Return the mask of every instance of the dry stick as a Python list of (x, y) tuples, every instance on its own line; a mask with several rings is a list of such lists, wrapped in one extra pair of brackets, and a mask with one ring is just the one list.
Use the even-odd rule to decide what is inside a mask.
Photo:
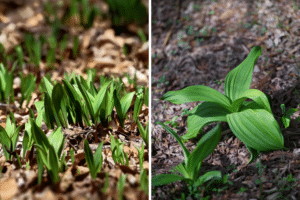
[(166, 37), (163, 44), (163, 49), (164, 49), (168, 42), (172, 34), (173, 28), (174, 30), (174, 26), (176, 23), (178, 19), (179, 21), (180, 17), (181, 1), (182, 0), (178, 0), (177, 3), (177, 13), (176, 17), (173, 22), (173, 24), (170, 30), (166, 36)]
[(168, 42), (172, 33), (174, 26), (174, 24), (173, 24), (165, 39), (163, 45), (163, 49), (164, 49)]

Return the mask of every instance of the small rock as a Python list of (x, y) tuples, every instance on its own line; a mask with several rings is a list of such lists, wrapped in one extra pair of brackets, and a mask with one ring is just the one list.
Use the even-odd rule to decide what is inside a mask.
[(268, 39), (265, 43), (267, 47), (268, 48), (269, 48), (273, 47), (273, 43), (272, 39)]
[(293, 151), (293, 155), (296, 157), (300, 157), (300, 148), (295, 149)]
[(256, 65), (255, 64), (253, 72), (258, 73), (260, 72), (260, 70), (258, 66)]

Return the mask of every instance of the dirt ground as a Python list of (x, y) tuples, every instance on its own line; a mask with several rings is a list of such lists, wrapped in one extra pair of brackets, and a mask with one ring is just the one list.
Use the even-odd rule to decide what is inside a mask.
[[(141, 172), (137, 148), (141, 148), (143, 141), (136, 125), (131, 120), (126, 120), (124, 129), (117, 124), (110, 124), (109, 128), (90, 127), (86, 126), (82, 128), (74, 125), (62, 130), (66, 139), (63, 151), (67, 153), (67, 168), (64, 173), (60, 173), (60, 182), (54, 186), (44, 172), (42, 185), (37, 185), (37, 163), (32, 163), (28, 171), (23, 160), (21, 168), (16, 159), (7, 161), (3, 155), (3, 150), (0, 144), (0, 199), (7, 199), (122, 199), (148, 199), (147, 190), (141, 188), (140, 177)], [(20, 92), (20, 80), (19, 73), (26, 75), (32, 72), (37, 78), (37, 85), (46, 74), (50, 74), (51, 80), (61, 82), (65, 75), (73, 73), (87, 77), (87, 69), (95, 69), (97, 74), (94, 87), (99, 87), (100, 76), (121, 78), (125, 85), (127, 91), (134, 91), (133, 84), (130, 84), (125, 74), (129, 75), (133, 80), (135, 75), (138, 86), (148, 86), (148, 72), (149, 68), (148, 57), (148, 41), (143, 43), (137, 33), (139, 27), (133, 24), (122, 29), (115, 30), (109, 17), (98, 16), (91, 28), (87, 29), (82, 28), (76, 17), (62, 25), (58, 32), (59, 37), (67, 34), (68, 43), (64, 52), (60, 55), (56, 54), (56, 61), (52, 67), (47, 67), (45, 49), (41, 49), (42, 59), (38, 68), (29, 62), (28, 54), (24, 54), (25, 66), (17, 68), (14, 77), (14, 85), (15, 101), (10, 104), (0, 102), (0, 126), (5, 127), (9, 111), (13, 112), (18, 125), (23, 125), (15, 151), (21, 155), (24, 132), (24, 125), (29, 119), (29, 107), (37, 115), (34, 103), (41, 100), (42, 95), (38, 88), (33, 93), (28, 106), (18, 104)], [(24, 46), (24, 36), (29, 33), (37, 37), (41, 35), (48, 37), (51, 33), (51, 27), (46, 23), (44, 1), (40, 0), (0, 0), (0, 41), (3, 45), (7, 54), (11, 55), (18, 44)], [(88, 139), (90, 147), (94, 153), (98, 145), (94, 138), (96, 133), (101, 141), (105, 141), (103, 149), (104, 160), (101, 173), (100, 172), (94, 182), (90, 176), (83, 151), (83, 140)], [(110, 148), (110, 134), (124, 142), (124, 152), (129, 155), (129, 166), (118, 165), (113, 161)], [(103, 1), (91, 0), (91, 4), (96, 6), (104, 13), (108, 13), (108, 5)], [(147, 124), (148, 118), (148, 108), (144, 105), (139, 119), (144, 128)], [(76, 35), (79, 39), (79, 50), (76, 58), (72, 55), (73, 41)], [(126, 175), (122, 197), (119, 196), (118, 182), (121, 175)], [(143, 165), (147, 173), (149, 172), (149, 158), (148, 149), (146, 146)], [(70, 148), (75, 150), (75, 164), (70, 163)], [(62, 17), (65, 7), (61, 7), (55, 11), (58, 17)], [(59, 5), (70, 1), (52, 0), (47, 2)], [(148, 39), (148, 23), (141, 28)], [(48, 135), (52, 132), (44, 124), (43, 131)], [(126, 43), (128, 50), (126, 56), (122, 48)], [(143, 0), (144, 5), (148, 8), (148, 0)], [(7, 67), (12, 68), (13, 62), (9, 61)], [(131, 116), (133, 107), (131, 106), (130, 110)], [(102, 189), (106, 186), (106, 193)]]
[[(281, 113), (280, 104), (285, 104), (286, 108), (299, 108), (300, 98), (299, 92), (300, 48), (300, 2), (291, 0), (267, 1), (204, 0), (161, 1), (153, 0), (152, 5), (152, 72), (151, 76), (152, 94), (151, 120), (152, 162), (152, 176), (169, 172), (174, 167), (182, 162), (184, 157), (182, 150), (172, 135), (165, 131), (157, 122), (171, 121), (174, 117), (178, 116), (171, 128), (175, 129), (182, 137), (187, 131), (187, 116), (182, 114), (185, 109), (190, 110), (200, 102), (175, 105), (159, 99), (168, 91), (179, 90), (192, 85), (205, 85), (217, 90), (224, 94), (224, 83), (227, 73), (244, 60), (254, 46), (262, 46), (262, 54), (255, 65), (251, 87), (258, 89), (272, 96), (272, 111), (281, 126), (285, 145), (291, 150), (285, 151), (278, 151), (262, 153), (255, 163), (247, 165), (250, 155), (244, 144), (231, 133), (222, 136), (220, 142), (214, 152), (205, 160), (201, 169), (201, 174), (211, 170), (220, 170), (223, 176), (228, 174), (228, 183), (216, 185), (212, 188), (207, 188), (201, 195), (214, 199), (300, 199), (300, 177), (299, 158), (300, 142), (299, 123), (292, 121), (291, 126), (285, 130), (280, 121)], [(152, 188), (152, 199), (181, 199), (181, 194), (189, 195), (188, 188), (182, 181), (164, 186)], [(200, 135), (196, 140), (187, 142), (186, 146), (191, 151), (199, 139)], [(298, 111), (291, 117), (295, 120), (299, 115)], [(204, 131), (205, 133), (214, 126), (210, 125)], [(228, 129), (228, 125), (224, 124), (222, 130)], [(186, 199), (194, 199), (190, 197)]]

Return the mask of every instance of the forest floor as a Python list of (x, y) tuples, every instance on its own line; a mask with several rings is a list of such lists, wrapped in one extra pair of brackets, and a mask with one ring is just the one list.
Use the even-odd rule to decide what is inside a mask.
[[(6, 128), (8, 115), (12, 112), (18, 126), (21, 126), (15, 151), (11, 152), (12, 158), (7, 160), (3, 153), (4, 145), (0, 145), (0, 199), (123, 199), (131, 200), (140, 199), (148, 199), (148, 177), (149, 171), (148, 146), (143, 151), (145, 157), (139, 157), (138, 148), (142, 148), (143, 140), (137, 126), (133, 121), (132, 117), (134, 101), (130, 105), (123, 129), (117, 120), (115, 107), (112, 112), (112, 120), (107, 128), (101, 125), (95, 126), (69, 124), (69, 128), (62, 129), (65, 140), (63, 151), (66, 155), (66, 168), (59, 172), (60, 181), (54, 185), (45, 168), (43, 174), (41, 184), (38, 184), (38, 169), (35, 144), (26, 153), (26, 157), (23, 157), (23, 144), (25, 125), (30, 117), (30, 108), (36, 118), (38, 114), (35, 103), (43, 99), (44, 94), (40, 90), (40, 84), (44, 77), (49, 77), (52, 83), (56, 82), (60, 83), (73, 73), (87, 78), (88, 70), (92, 69), (96, 73), (94, 85), (98, 90), (101, 77), (120, 79), (124, 84), (126, 92), (136, 91), (136, 87), (148, 87), (148, 23), (140, 27), (132, 23), (116, 30), (109, 16), (108, 5), (103, 1), (88, 1), (92, 5), (96, 6), (100, 11), (91, 27), (84, 28), (81, 23), (79, 13), (74, 13), (73, 17), (65, 18), (66, 11), (70, 8), (70, 1), (53, 0), (49, 1), (35, 0), (31, 1), (25, 0), (0, 0), (0, 40), (8, 57), (6, 67), (8, 71), (12, 70), (14, 63), (18, 60), (13, 76), (13, 91), (14, 101), (0, 101), (0, 127)], [(90, 175), (84, 151), (84, 139), (87, 139), (93, 155), (100, 142), (104, 142), (102, 154), (103, 162), (101, 171), (94, 181)], [(20, 106), (21, 91), (30, 85), (22, 85), (20, 75), (26, 76), (31, 73), (36, 79), (36, 88), (29, 97), (28, 101), (24, 101)], [(128, 165), (115, 162), (112, 156), (111, 141), (111, 135), (123, 145), (122, 150), (128, 157)], [(38, 65), (34, 63), (26, 49), (25, 38), (28, 34), (33, 35), (35, 40), (29, 46), (35, 46), (39, 39), (44, 40), (35, 55), (41, 54), (41, 59)], [(139, 118), (140, 122), (145, 129), (148, 119), (148, 107), (143, 104)], [(51, 57), (48, 43), (54, 42), (49, 39), (54, 34), (58, 45)], [(41, 128), (48, 138), (53, 131), (46, 126), (43, 121)], [(21, 47), (23, 51), (23, 63), (16, 51), (16, 47)], [(6, 61), (2, 49), (0, 49), (0, 62)], [(70, 154), (70, 149), (74, 149), (74, 160)], [(143, 0), (144, 4), (148, 10), (148, 0)], [(145, 41), (141, 39), (140, 32), (144, 33)], [(16, 154), (21, 158), (20, 162), (17, 161)], [(78, 49), (74, 51), (77, 39)], [(55, 7), (53, 12), (51, 13), (51, 6)], [(61, 25), (55, 25), (60, 19)], [(145, 173), (141, 179), (142, 169)], [(46, 11), (46, 3), (50, 11)], [(53, 63), (48, 65), (52, 58)]]
[[(261, 1), (207, 0), (203, 1), (191, 0), (183, 0), (180, 6), (179, 1), (161, 1), (153, 0), (152, 5), (152, 72), (151, 76), (152, 94), (151, 120), (152, 162), (152, 176), (160, 174), (169, 173), (171, 169), (182, 162), (184, 158), (183, 152), (173, 136), (156, 123), (171, 121), (168, 126), (177, 131), (180, 136), (184, 135), (187, 131), (187, 116), (183, 113), (191, 110), (200, 102), (175, 105), (166, 101), (159, 100), (166, 92), (179, 90), (192, 85), (205, 85), (217, 90), (224, 94), (224, 84), (225, 78), (229, 71), (238, 66), (246, 57), (254, 46), (261, 46), (262, 54), (255, 64), (251, 88), (258, 89), (272, 96), (272, 111), (281, 128), (285, 146), (290, 150), (267, 152), (261, 153), (259, 159), (252, 163), (247, 165), (250, 155), (245, 145), (232, 133), (223, 135), (217, 147), (212, 154), (205, 159), (201, 169), (201, 174), (211, 170), (218, 170), (222, 172), (223, 177), (229, 176), (227, 182), (209, 186), (204, 184), (199, 192), (204, 199), (300, 199), (300, 169), (299, 165), (300, 139), (299, 124), (294, 121), (299, 115), (299, 111), (291, 115), (292, 121), (290, 126), (286, 130), (280, 121), (282, 114), (280, 105), (284, 104), (286, 109), (293, 108), (299, 109), (300, 95), (299, 73), (300, 69), (300, 1), (281, 0), (277, 1)], [(193, 199), (186, 183), (180, 181), (163, 186), (152, 187), (152, 199), (181, 199), (182, 194), (189, 199)], [(186, 142), (186, 146), (191, 152), (200, 137), (196, 139)], [(215, 123), (204, 128), (204, 132), (209, 131)], [(228, 129), (228, 125), (224, 124), (222, 130)]]

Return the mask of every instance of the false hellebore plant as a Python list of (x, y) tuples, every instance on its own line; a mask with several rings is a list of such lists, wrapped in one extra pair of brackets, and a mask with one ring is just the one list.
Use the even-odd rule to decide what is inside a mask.
[[(225, 95), (214, 89), (201, 85), (191, 86), (178, 91), (171, 91), (166, 93), (162, 98), (162, 100), (166, 100), (176, 104), (199, 101), (205, 101), (194, 108), (190, 113), (187, 120), (188, 130), (187, 134), (182, 137), (185, 139), (189, 139), (195, 137), (202, 127), (210, 123), (218, 121), (227, 122), (232, 131), (246, 146), (251, 153), (251, 157), (248, 163), (250, 163), (258, 156), (261, 151), (269, 151), (283, 149), (284, 147), (284, 140), (280, 130), (280, 128), (272, 113), (268, 98), (264, 93), (256, 89), (249, 89), (251, 82), (254, 65), (257, 59), (262, 54), (260, 46), (256, 46), (251, 51), (246, 59), (237, 67), (228, 73), (225, 79)], [(244, 101), (247, 99), (251, 99), (253, 101)]]

